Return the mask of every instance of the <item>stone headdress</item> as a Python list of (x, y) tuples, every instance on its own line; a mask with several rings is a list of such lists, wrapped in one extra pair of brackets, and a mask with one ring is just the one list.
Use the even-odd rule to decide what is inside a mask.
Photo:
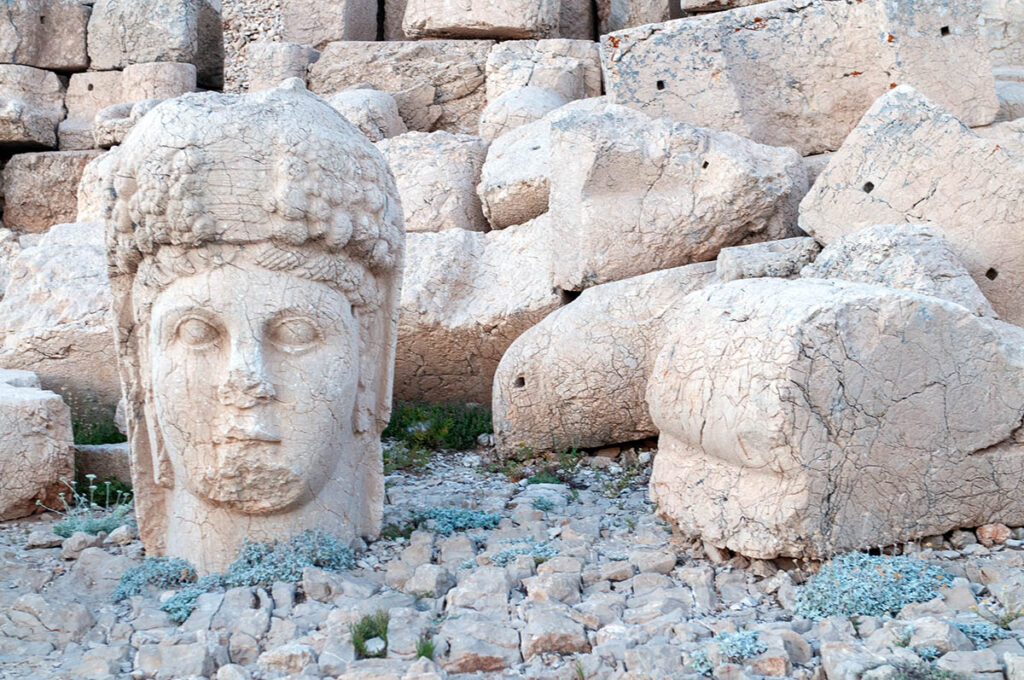
[[(165, 102), (153, 109), (103, 162), (104, 213), (120, 375), (127, 402), (135, 488), (143, 492), (136, 495), (140, 526), (159, 527), (165, 501), (157, 487), (170, 488), (173, 475), (160, 433), (152, 425), (152, 394), (146, 369), (149, 364), (147, 338), (151, 306), (158, 293), (175, 279), (238, 260), (328, 284), (346, 295), (360, 324), (360, 377), (353, 432), (377, 440), (389, 416), (405, 228), (395, 182), (383, 157), (361, 132), (294, 78), (279, 87), (250, 95), (192, 94)], [(160, 540), (160, 528), (152, 532), (147, 547)], [(377, 530), (372, 526), (358, 528), (365, 534)]]

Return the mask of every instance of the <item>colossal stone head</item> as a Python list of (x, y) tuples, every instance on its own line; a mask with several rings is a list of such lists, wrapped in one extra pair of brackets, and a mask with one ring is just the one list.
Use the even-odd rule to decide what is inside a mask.
[(316, 527), (346, 540), (379, 531), (384, 487), (379, 436), (389, 416), (404, 235), (402, 214), (393, 178), (380, 152), (353, 126), (295, 79), (253, 95), (192, 94), (160, 104), (137, 125), (108, 163), (106, 221), (120, 370), (127, 399), (139, 528), (148, 553), (186, 557), (204, 571), (220, 569), (234, 557), (243, 539), (269, 540)]

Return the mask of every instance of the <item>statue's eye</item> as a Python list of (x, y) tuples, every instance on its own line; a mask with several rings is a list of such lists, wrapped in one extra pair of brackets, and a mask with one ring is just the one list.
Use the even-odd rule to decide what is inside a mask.
[(271, 325), (268, 334), (270, 340), (276, 344), (288, 348), (297, 349), (305, 347), (314, 343), (318, 340), (320, 335), (316, 327), (306, 319), (292, 317), (278, 321)]
[(219, 334), (217, 328), (204, 320), (194, 317), (185, 318), (178, 326), (177, 333), (179, 339), (185, 344), (192, 347), (199, 347), (207, 345), (213, 342), (217, 339)]

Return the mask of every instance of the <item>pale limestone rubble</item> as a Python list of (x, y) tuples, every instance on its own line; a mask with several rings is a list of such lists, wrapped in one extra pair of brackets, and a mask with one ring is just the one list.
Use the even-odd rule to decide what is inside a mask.
[(990, 62), (978, 25), (980, 0), (939, 0), (921, 5), (895, 5), (879, 0), (850, 3), (843, 0), (778, 0), (768, 3), (617, 32), (601, 37), (606, 87), (614, 103), (634, 106), (654, 116), (667, 116), (694, 124), (734, 132), (763, 143), (798, 148), (804, 155), (836, 149), (876, 98), (896, 85), (911, 84), (974, 126), (992, 123), (998, 108)]
[(105, 270), (105, 249), (102, 224), (93, 221), (54, 225), (42, 237), (37, 246), (23, 247), (10, 266), (10, 281), (0, 306), (0, 366), (32, 371), (38, 375), (44, 388), (60, 394), (70, 407), (76, 420), (85, 423), (110, 420), (121, 394), (117, 372), (110, 318), (110, 289)]
[(4, 194), (3, 219), (5, 226), (16, 231), (32, 233), (44, 232), (56, 224), (74, 222), (77, 211), (77, 189), (79, 180), (86, 165), (101, 152), (97, 151), (54, 151), (19, 154), (13, 156), (4, 167), (2, 175)]
[(899, 87), (880, 98), (865, 115), (800, 204), (800, 227), (822, 243), (831, 243), (846, 234), (879, 224), (929, 223), (943, 235), (1001, 318), (1010, 323), (1024, 323), (1024, 307), (1020, 304), (1024, 275), (1024, 253), (1019, 236), (1024, 220), (1024, 158), (994, 139), (977, 135), (954, 116), (909, 87)]
[(753, 279), (710, 287), (687, 298), (680, 313), (685, 320), (660, 352), (647, 391), (652, 416), (661, 433), (650, 491), (661, 515), (711, 544), (757, 558), (813, 556), (894, 543), (993, 521), (1024, 522), (1020, 469), (1024, 453), (1016, 439), (1024, 412), (1024, 383), (1021, 379), (1023, 329), (976, 316), (960, 305), (936, 298), (881, 287), (840, 281)]
[(325, 97), (326, 101), (336, 110), (357, 127), (373, 142), (403, 134), (408, 130), (400, 115), (397, 104), (393, 96), (388, 93), (370, 89), (352, 89), (342, 91)]
[(38, 379), (31, 372), (0, 369), (0, 449), (0, 520), (8, 520), (32, 514), (44, 509), (37, 505), (37, 500), (51, 507), (60, 507), (59, 494), (69, 490), (62, 480), (69, 484), (74, 475), (74, 459), (70, 411), (58, 394), (41, 389)]
[(510, 456), (524, 447), (538, 451), (557, 450), (568, 447), (589, 448), (643, 439), (658, 434), (648, 414), (645, 396), (648, 375), (667, 333), (686, 321), (676, 313), (684, 296), (716, 281), (715, 264), (709, 262), (656, 272), (589, 288), (570, 304), (555, 311), (517, 338), (505, 353), (495, 373), (492, 402), (495, 430), (495, 442), (499, 455)]
[(506, 92), (490, 102), (480, 115), (479, 136), (488, 141), (492, 141), (517, 128), (539, 120), (548, 114), (566, 104), (567, 100), (555, 91), (540, 87), (528, 86)]
[(410, 38), (487, 38), (520, 39), (556, 37), (560, 21), (561, 2), (557, 0), (507, 0), (503, 2), (492, 2), (488, 0), (407, 0), (403, 20), (403, 32)]
[(308, 66), (319, 58), (321, 52), (307, 45), (286, 42), (254, 41), (245, 46), (240, 60), (242, 63), (241, 86), (248, 91), (255, 91), (276, 86), (288, 78), (295, 77), (305, 80)]
[(130, 131), (144, 115), (162, 101), (158, 99), (148, 99), (137, 102), (113, 105), (105, 108), (95, 114), (92, 126), (93, 141), (95, 146), (101, 149), (108, 149), (122, 142)]
[(982, 0), (981, 11), (982, 32), (987, 41), (993, 66), (1016, 65), (1024, 65), (1024, 0)]
[(289, 0), (281, 3), (282, 37), (284, 41), (308, 45), (319, 48), (333, 41), (375, 41), (377, 34), (377, 13), (378, 9), (376, 0)]
[(486, 63), (486, 93), (488, 102), (492, 102), (507, 92), (529, 86), (544, 88), (556, 92), (567, 100), (600, 96), (602, 72), (598, 45), (590, 40), (543, 39), (500, 42), (490, 51)]
[(385, 160), (359, 130), (292, 78), (280, 87), (249, 95), (191, 94), (163, 103), (142, 119), (117, 150), (108, 154), (106, 229), (119, 368), (126, 393), (128, 426), (139, 529), (148, 554), (184, 557), (204, 572), (222, 569), (234, 558), (243, 540), (270, 540), (317, 528), (346, 541), (379, 532), (384, 490), (379, 436), (389, 417), (404, 232), (398, 194)]
[(487, 150), (487, 143), (478, 137), (438, 131), (433, 133), (410, 132), (379, 141), (377, 146), (387, 160), (399, 188), (407, 232), (432, 232), (456, 229), (486, 231), (488, 227), (476, 191)]
[(0, 9), (0, 62), (17, 64), (61, 71), (83, 71), (89, 65), (86, 49), (86, 28), (90, 13), (89, 7), (75, 0), (7, 0)]
[(404, 121), (410, 130), (427, 132), (437, 130), (476, 134), (480, 113), (485, 105), (485, 67), (488, 54), (495, 42), (487, 40), (434, 40), (367, 43), (351, 42), (333, 42), (324, 47), (320, 59), (309, 67), (309, 88), (320, 95), (329, 95), (359, 84), (365, 84), (375, 89), (391, 93), (395, 98)]
[(802, 268), (813, 261), (822, 248), (810, 237), (794, 237), (787, 239), (723, 248), (716, 259), (716, 273), (719, 280), (725, 282), (739, 279), (768, 277), (781, 278), (792, 278), (800, 275)]
[(409, 234), (407, 263), (404, 275), (395, 375), (395, 397), (402, 400), (438, 402), (465, 401), (489, 403), (494, 372), (511, 342), (565, 302), (562, 295), (552, 286), (550, 250), (546, 243), (550, 233), (550, 221), (544, 216), (527, 223), (487, 234), (457, 229), (431, 234)]
[(26, 66), (2, 64), (0, 68), (0, 147), (15, 148), (57, 148), (57, 128), (65, 113), (63, 103), (65, 87), (53, 72)]
[(793, 149), (764, 146), (738, 136), (664, 119), (652, 119), (637, 110), (612, 105), (599, 112), (579, 110), (558, 117), (551, 125), (550, 209), (555, 255), (555, 285), (566, 290), (575, 290), (661, 269), (714, 259), (721, 248), (755, 240), (771, 240), (795, 235), (796, 208), (806, 189), (806, 172), (799, 155)]
[(602, 35), (615, 31), (670, 20), (672, 13), (672, 0), (596, 0), (595, 4), (598, 22), (598, 32)]
[(5, 291), (10, 278), (13, 261), (21, 250), (21, 246), (18, 236), (10, 230), (5, 228), (0, 228), (0, 300), (2, 300)]

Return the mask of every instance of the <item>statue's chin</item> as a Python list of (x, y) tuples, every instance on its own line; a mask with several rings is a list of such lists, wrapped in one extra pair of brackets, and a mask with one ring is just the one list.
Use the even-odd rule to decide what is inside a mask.
[(266, 452), (257, 449), (274, 447), (258, 447), (216, 446), (218, 464), (200, 469), (189, 470), (189, 485), (194, 494), (214, 504), (245, 514), (269, 514), (288, 510), (308, 498), (309, 486), (306, 481), (294, 468), (275, 460), (267, 460)]

